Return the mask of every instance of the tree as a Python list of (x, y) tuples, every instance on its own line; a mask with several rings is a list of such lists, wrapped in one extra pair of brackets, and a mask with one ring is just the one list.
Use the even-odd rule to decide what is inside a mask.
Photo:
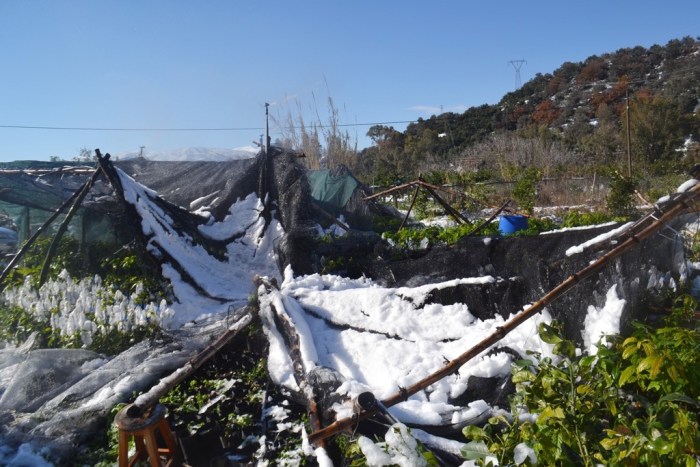
[[(654, 163), (664, 161), (669, 161), (677, 157), (676, 149), (683, 144), (683, 135), (681, 125), (681, 116), (677, 106), (670, 99), (660, 96), (654, 96), (647, 90), (641, 90), (630, 102), (630, 127), (633, 155), (638, 158), (649, 163)], [(623, 118), (623, 130), (627, 131), (626, 118)]]
[(80, 151), (79, 155), (75, 156), (72, 160), (78, 162), (91, 162), (95, 160), (95, 158), (92, 150), (88, 150), (88, 149), (84, 147), (80, 149)]

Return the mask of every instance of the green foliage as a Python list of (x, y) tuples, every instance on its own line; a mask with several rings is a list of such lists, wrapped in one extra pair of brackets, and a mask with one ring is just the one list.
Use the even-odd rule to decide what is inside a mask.
[[(418, 249), (423, 245), (427, 248), (440, 245), (450, 245), (455, 243), (461, 238), (470, 234), (479, 224), (466, 223), (455, 226), (446, 227), (444, 228), (435, 226), (425, 227), (415, 227), (405, 228), (396, 232), (384, 232), (383, 238), (392, 242), (395, 248), (402, 250), (414, 250)], [(493, 235), (497, 234), (497, 226), (493, 223), (480, 231), (478, 235)]]
[(331, 439), (332, 446), (330, 446), (331, 450), (338, 452), (339, 458), (344, 459), (348, 467), (363, 467), (367, 466), (366, 460), (356, 439), (345, 434), (341, 434)]
[(486, 464), (485, 445), (501, 465), (512, 463), (516, 446), (524, 444), (535, 451), (539, 465), (680, 465), (695, 466), (700, 449), (700, 430), (698, 425), (700, 388), (700, 331), (684, 327), (688, 316), (697, 306), (692, 298), (683, 295), (676, 302), (676, 314), (661, 327), (655, 328), (638, 324), (630, 338), (613, 340), (612, 346), (598, 345), (596, 356), (578, 355), (573, 343), (560, 337), (561, 329), (557, 324), (540, 326), (540, 336), (544, 341), (554, 345), (555, 360), (535, 354), (539, 363), (527, 360), (514, 363), (512, 380), (516, 385), (516, 393), (511, 400), (513, 419), (500, 415), (491, 419), (486, 427), (466, 427), (463, 434), (471, 441), (469, 453), (479, 459), (482, 465)]
[(630, 216), (634, 214), (635, 210), (635, 192), (638, 187), (638, 181), (633, 177), (626, 177), (622, 175), (616, 170), (612, 170), (610, 174), (611, 178), (609, 192), (606, 201), (606, 205), (609, 212), (615, 216)]
[[(154, 324), (146, 326), (138, 326), (129, 331), (122, 331), (114, 330), (104, 333), (95, 333), (90, 344), (84, 347), (90, 350), (110, 356), (117, 355), (133, 346), (137, 343), (147, 339), (152, 338), (158, 334), (161, 330)], [(60, 347), (82, 347), (82, 342), (79, 340), (77, 335), (68, 337), (68, 343), (72, 343), (72, 345), (63, 343)]]
[[(23, 258), (21, 265), (13, 270), (6, 280), (7, 286), (20, 286), (24, 281), (27, 276), (31, 276), (36, 286), (41, 271), (46, 254), (52, 241), (52, 237), (44, 236), (38, 238), (28, 249)], [(83, 268), (83, 264), (79, 253), (80, 249), (79, 241), (75, 238), (68, 235), (64, 235), (59, 242), (58, 246), (49, 267), (49, 277), (55, 277), (64, 269), (68, 271), (72, 276), (79, 275)]]
[[(97, 467), (108, 467), (117, 465), (118, 459), (118, 453), (119, 431), (114, 422), (116, 415), (127, 405), (124, 403), (118, 403), (111, 410), (107, 422), (107, 427), (103, 436), (99, 436), (93, 439), (90, 446), (86, 446), (80, 449), (75, 460), (75, 465), (89, 465)], [(133, 437), (129, 442), (133, 448)]]
[(37, 333), (39, 345), (43, 348), (83, 348), (107, 355), (115, 355), (125, 350), (144, 339), (152, 337), (159, 330), (155, 325), (145, 326), (138, 326), (128, 332), (115, 330), (105, 333), (94, 333), (91, 344), (84, 346), (79, 333), (71, 335), (63, 335), (59, 330), (52, 328), (48, 320), (44, 321), (36, 318), (29, 312), (19, 307), (11, 307), (0, 303), (0, 341), (5, 341), (18, 345), (22, 343), (33, 333)]
[[(91, 245), (89, 253), (85, 256), (94, 258), (98, 268), (93, 270), (80, 253), (79, 241), (70, 235), (62, 236), (50, 266), (49, 278), (54, 278), (65, 269), (73, 277), (80, 277), (93, 273), (100, 273), (105, 277), (103, 285), (129, 293), (134, 304), (141, 305), (159, 301), (167, 295), (153, 274), (149, 274), (141, 256), (128, 249), (120, 249), (117, 254), (106, 257), (114, 249), (114, 245), (100, 244)], [(35, 317), (29, 311), (0, 304), (0, 339), (17, 344), (24, 342), (32, 332), (38, 332), (41, 346), (49, 348), (84, 348), (108, 355), (115, 355), (146, 338), (152, 337), (157, 331), (157, 325), (138, 326), (128, 331), (113, 330), (95, 333), (91, 342), (88, 346), (83, 345), (80, 334), (64, 335), (50, 325), (49, 320), (43, 321)], [(27, 251), (20, 267), (15, 269), (8, 279), (8, 287), (19, 286), (30, 276), (34, 281), (38, 278), (52, 238), (40, 236)], [(102, 298), (108, 303), (113, 298), (108, 295)]]
[(519, 207), (529, 213), (532, 213), (536, 199), (537, 193), (537, 186), (542, 177), (542, 172), (537, 168), (533, 167), (529, 167), (520, 173), (514, 186), (512, 194), (514, 200), (518, 203)]
[(582, 226), (597, 225), (613, 221), (620, 222), (625, 220), (624, 218), (613, 216), (612, 214), (603, 212), (592, 212), (570, 211), (563, 216), (561, 226), (564, 228), (578, 227)]
[[(481, 223), (466, 223), (454, 226), (442, 227), (435, 226), (425, 227), (409, 227), (396, 232), (384, 232), (383, 238), (392, 243), (395, 249), (403, 251), (410, 251), (437, 246), (454, 244), (462, 238), (472, 234)], [(527, 228), (510, 235), (535, 235), (558, 228), (558, 224), (552, 218), (543, 218), (529, 217)], [(492, 222), (477, 232), (479, 236), (499, 235), (497, 222)]]
[(525, 229), (517, 231), (509, 235), (522, 236), (528, 236), (537, 235), (543, 232), (554, 230), (559, 227), (556, 221), (550, 218), (545, 217), (541, 218), (535, 217), (528, 217), (528, 227)]
[[(177, 429), (185, 429), (190, 435), (208, 429), (213, 425), (220, 426), (225, 436), (231, 436), (235, 433), (254, 433), (257, 424), (252, 412), (235, 410), (230, 409), (240, 404), (253, 405), (260, 405), (264, 402), (261, 396), (267, 380), (266, 361), (263, 357), (249, 367), (238, 369), (227, 378), (220, 377), (222, 372), (197, 374), (182, 382), (161, 399), (161, 403), (167, 406), (174, 425)], [(245, 363), (253, 361), (246, 351), (242, 359)]]
[(25, 341), (34, 332), (38, 332), (41, 339), (45, 342), (54, 342), (57, 337), (50, 325), (37, 319), (25, 310), (19, 307), (8, 306), (0, 301), (0, 341), (11, 342), (9, 343), (19, 344)]
[[(110, 285), (126, 294), (132, 294), (132, 299), (136, 304), (145, 304), (153, 301), (157, 302), (169, 295), (169, 291), (164, 289), (163, 284), (158, 281), (158, 275), (150, 272), (142, 256), (129, 249), (121, 249), (110, 257), (100, 259), (100, 268), (105, 284)], [(138, 295), (134, 295), (137, 291), (141, 291)]]

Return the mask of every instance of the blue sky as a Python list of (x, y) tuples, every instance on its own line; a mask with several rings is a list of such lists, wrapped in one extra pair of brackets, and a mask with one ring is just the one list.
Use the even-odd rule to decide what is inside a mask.
[[(306, 121), (328, 120), (327, 97), (334, 99), (342, 124), (408, 121), (445, 111), (461, 112), (472, 106), (496, 103), (515, 86), (515, 72), (510, 60), (527, 59), (520, 72), (523, 84), (537, 73), (550, 73), (566, 61), (578, 61), (625, 47), (663, 45), (675, 38), (700, 35), (700, 2), (696, 0), (667, 0), (663, 2), (616, 0), (579, 2), (543, 1), (470, 2), (466, 1), (261, 1), (101, 0), (79, 1), (0, 0), (0, 161), (27, 159), (46, 160), (53, 156), (69, 159), (85, 148), (114, 153), (137, 151), (141, 145), (152, 152), (191, 146), (240, 147), (259, 139), (264, 120), (264, 102), (271, 103), (270, 111), (275, 117), (301, 111)], [(253, 128), (248, 130), (204, 131), (176, 131), (58, 130), (15, 128), (10, 126), (125, 129), (158, 129)], [(361, 148), (367, 145), (366, 126), (347, 127)], [(403, 131), (405, 123), (393, 126)]]

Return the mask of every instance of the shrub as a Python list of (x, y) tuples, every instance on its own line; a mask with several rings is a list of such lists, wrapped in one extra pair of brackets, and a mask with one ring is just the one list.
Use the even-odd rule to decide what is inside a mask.
[[(560, 337), (560, 329), (555, 325), (540, 325), (540, 335), (543, 340), (555, 346), (554, 352), (561, 359), (557, 362), (546, 357), (535, 364), (527, 359), (514, 364), (512, 381), (516, 384), (516, 393), (511, 400), (512, 418), (501, 415), (491, 419), (486, 427), (466, 427), (463, 434), (471, 440), (465, 453), (486, 466), (488, 455), (478, 450), (488, 446), (489, 454), (495, 457), (501, 465), (537, 462), (542, 465), (593, 465), (601, 463), (615, 465), (696, 465), (696, 457), (700, 451), (700, 431), (698, 425), (700, 385), (700, 356), (698, 352), (700, 333), (697, 329), (688, 329), (676, 316), (657, 329), (637, 323), (632, 337), (614, 340), (611, 348), (599, 344), (597, 355), (577, 355), (573, 343)], [(695, 310), (695, 300), (682, 296), (676, 303), (676, 311)]]
[(619, 216), (630, 216), (634, 214), (636, 210), (635, 205), (635, 192), (638, 186), (638, 181), (632, 177), (625, 177), (616, 171), (612, 171), (610, 177), (611, 177), (608, 196), (606, 198), (606, 205), (608, 210), (612, 215)]
[(515, 201), (518, 203), (519, 207), (529, 213), (532, 213), (536, 199), (537, 193), (537, 186), (542, 176), (541, 171), (537, 168), (533, 167), (529, 167), (523, 171), (518, 178), (513, 189), (512, 195)]

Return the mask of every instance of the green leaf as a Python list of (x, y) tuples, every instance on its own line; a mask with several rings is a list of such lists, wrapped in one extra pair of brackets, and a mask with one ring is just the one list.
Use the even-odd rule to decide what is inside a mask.
[(652, 356), (648, 356), (641, 360), (637, 366), (637, 372), (638, 374), (648, 370), (651, 370), (654, 365), (656, 365), (659, 358), (659, 357)]
[(700, 408), (700, 404), (699, 402), (684, 394), (676, 392), (670, 393), (660, 398), (658, 402), (681, 402)]
[(486, 432), (482, 428), (475, 426), (470, 425), (463, 428), (462, 432), (465, 438), (473, 440), (482, 440), (487, 438)]
[(620, 387), (625, 385), (628, 382), (632, 382), (636, 381), (636, 371), (635, 367), (631, 366), (626, 368), (622, 372), (619, 379), (618, 383)]
[(662, 437), (660, 437), (650, 442), (652, 449), (662, 455), (665, 455), (673, 451), (673, 445), (669, 441)]
[(607, 450), (613, 450), (622, 440), (622, 439), (618, 437), (613, 437), (615, 438), (606, 438), (600, 441), (600, 444)]
[(623, 347), (624, 349), (622, 354), (622, 358), (624, 359), (628, 359), (637, 352), (638, 349), (636, 345), (626, 345), (626, 343)]
[(486, 457), (491, 454), (487, 446), (484, 442), (480, 441), (472, 441), (467, 443), (462, 447), (461, 451), (461, 455), (467, 460), (473, 460), (482, 459)]
[(575, 346), (571, 341), (567, 340), (562, 340), (556, 344), (553, 350), (555, 354), (567, 357), (571, 359), (575, 356)]
[(512, 382), (517, 384), (517, 383), (533, 381), (535, 380), (535, 376), (531, 371), (527, 370), (522, 370), (515, 373), (512, 378)]
[(592, 367), (595, 362), (597, 358), (598, 357), (589, 355), (590, 356), (586, 356), (582, 357), (579, 363), (581, 367), (588, 368)]
[(562, 341), (561, 337), (558, 334), (559, 330), (555, 327), (549, 325), (545, 323), (540, 323), (538, 330), (540, 338), (545, 342), (549, 344), (556, 344)]
[(559, 419), (564, 419), (565, 417), (563, 410), (561, 407), (552, 408), (551, 406), (546, 406), (539, 415), (536, 422), (538, 426), (544, 425), (550, 418)]

